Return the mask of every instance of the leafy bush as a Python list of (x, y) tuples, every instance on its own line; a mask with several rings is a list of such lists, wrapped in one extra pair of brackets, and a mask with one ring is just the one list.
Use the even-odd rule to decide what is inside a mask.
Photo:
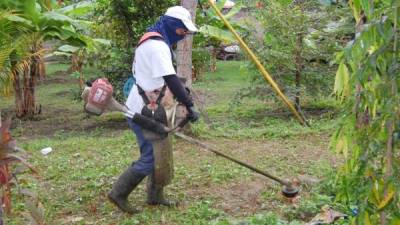
[(335, 81), (335, 91), (343, 104), (344, 110), (342, 121), (332, 144), (336, 151), (342, 153), (346, 163), (338, 170), (338, 187), (337, 200), (345, 203), (348, 207), (357, 206), (357, 216), (353, 219), (352, 224), (400, 224), (400, 169), (398, 136), (400, 115), (399, 111), (400, 93), (398, 85), (400, 84), (399, 43), (399, 31), (397, 26), (400, 22), (398, 1), (379, 1), (364, 2), (357, 0), (349, 4), (354, 14), (355, 24), (358, 33), (354, 41), (342, 52), (337, 57), (340, 62)]
[[(266, 9), (256, 10), (254, 14), (264, 27), (264, 37), (261, 44), (252, 38), (247, 41), (253, 46), (259, 56), (262, 63), (267, 69), (283, 90), (290, 97), (292, 95), (298, 105), (300, 101), (300, 95), (306, 93), (313, 95), (320, 93), (326, 95), (331, 94), (334, 80), (334, 72), (336, 67), (331, 65), (333, 53), (340, 49), (337, 37), (339, 31), (335, 30), (328, 32), (326, 29), (329, 23), (336, 22), (342, 18), (335, 17), (330, 14), (331, 9), (322, 6), (315, 2), (300, 1), (292, 4), (290, 2), (280, 1), (275, 2), (267, 1), (262, 1)], [(271, 91), (267, 86), (260, 86), (257, 84), (265, 84), (264, 78), (260, 74), (253, 63), (248, 66), (254, 71), (252, 80), (254, 84), (251, 91), (257, 91), (260, 97), (268, 96)]]
[(132, 75), (131, 68), (133, 63), (129, 61), (133, 54), (133, 49), (121, 49), (116, 47), (112, 47), (103, 53), (100, 59), (103, 63), (98, 66), (99, 68), (113, 85), (114, 89), (114, 95), (117, 100), (120, 101), (124, 99), (122, 89), (124, 82)]
[(211, 65), (211, 58), (210, 53), (207, 49), (203, 48), (202, 49), (198, 48), (192, 50), (192, 64), (194, 68), (194, 77), (197, 79), (201, 79), (201, 77), (203, 73), (208, 71)]

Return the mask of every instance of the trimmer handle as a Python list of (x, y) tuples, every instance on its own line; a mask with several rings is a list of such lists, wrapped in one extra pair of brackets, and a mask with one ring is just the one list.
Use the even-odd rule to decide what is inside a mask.
[(183, 128), (189, 121), (189, 119), (190, 118), (186, 117), (180, 121), (177, 125), (177, 127)]

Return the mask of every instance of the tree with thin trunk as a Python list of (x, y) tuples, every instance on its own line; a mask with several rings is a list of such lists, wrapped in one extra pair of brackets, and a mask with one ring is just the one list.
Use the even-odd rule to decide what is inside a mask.
[[(177, 46), (177, 75), (182, 78), (185, 78), (187, 87), (191, 87), (192, 85), (192, 56), (193, 36), (191, 35), (187, 35), (184, 40), (180, 41)], [(195, 22), (197, 2), (197, 0), (181, 0), (181, 4), (184, 8), (188, 9), (191, 14), (191, 15), (193, 22)]]

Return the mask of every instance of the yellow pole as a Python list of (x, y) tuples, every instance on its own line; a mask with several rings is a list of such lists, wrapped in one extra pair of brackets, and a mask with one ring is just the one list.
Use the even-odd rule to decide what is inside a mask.
[(264, 67), (252, 51), (242, 39), (230, 24), (224, 17), (217, 7), (213, 1), (214, 0), (209, 0), (209, 2), (212, 7), (217, 14), (232, 33), (239, 42), (242, 47), (247, 53), (256, 65), (259, 70), (263, 75), (265, 79), (272, 87), (278, 95), (293, 113), (302, 125), (308, 125), (307, 121), (303, 118), (303, 117), (295, 108), (282, 92), (279, 87), (276, 83), (271, 77)]

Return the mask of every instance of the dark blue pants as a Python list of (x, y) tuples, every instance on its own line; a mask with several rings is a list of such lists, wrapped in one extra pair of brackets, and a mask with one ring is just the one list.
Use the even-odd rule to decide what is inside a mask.
[(154, 168), (154, 164), (153, 147), (151, 142), (144, 137), (141, 127), (133, 122), (131, 118), (127, 118), (128, 124), (132, 131), (135, 133), (140, 150), (140, 156), (138, 160), (134, 162), (133, 167), (135, 171), (144, 175), (148, 175), (152, 173)]

